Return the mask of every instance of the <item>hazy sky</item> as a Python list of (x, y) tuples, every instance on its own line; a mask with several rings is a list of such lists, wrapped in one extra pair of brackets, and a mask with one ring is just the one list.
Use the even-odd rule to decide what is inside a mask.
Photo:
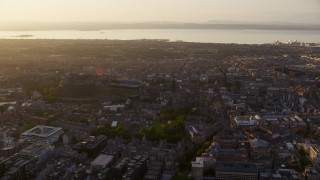
[(146, 21), (169, 21), (192, 22), (205, 22), (211, 20), (225, 20), (242, 21), (259, 22), (263, 21), (300, 22), (320, 24), (320, 0), (0, 0), (0, 22), (9, 21), (95, 21), (137, 21), (141, 22)]

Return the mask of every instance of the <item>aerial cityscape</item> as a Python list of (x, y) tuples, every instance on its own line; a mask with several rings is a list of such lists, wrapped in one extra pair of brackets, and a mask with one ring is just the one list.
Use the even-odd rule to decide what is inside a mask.
[[(0, 0), (0, 180), (171, 180), (320, 180), (320, 25), (314, 17), (320, 17), (320, 2), (315, 0), (302, 1), (292, 0), (292, 8), (309, 7), (309, 12), (301, 10), (299, 17), (291, 10), (279, 15), (263, 16), (270, 11), (263, 9), (276, 5), (274, 14), (281, 11), (289, 1), (278, 2), (273, 0), (267, 5), (261, 2), (261, 6), (251, 0), (240, 0), (245, 4), (252, 3), (263, 12), (255, 17), (242, 12), (242, 8), (254, 12), (255, 7), (243, 7), (239, 5), (229, 17), (236, 20), (231, 22), (223, 12), (230, 6), (221, 0), (214, 1), (221, 16), (217, 21), (199, 22), (195, 18), (212, 18), (211, 9), (197, 4), (195, 0), (186, 0), (186, 6), (176, 12), (166, 10), (172, 21), (165, 16), (160, 23), (158, 9), (151, 5), (165, 6), (171, 3), (167, 0), (162, 3), (142, 0), (135, 4), (126, 0), (103, 2), (95, 0), (91, 3), (80, 0), (73, 14), (69, 15), (65, 12), (75, 0), (67, 0), (58, 14), (60, 2), (49, 0), (47, 5), (39, 8), (43, 2), (36, 0), (30, 0), (30, 7), (25, 0)], [(151, 13), (143, 9), (130, 17), (131, 8), (126, 10), (129, 15), (116, 15), (118, 23), (104, 18), (97, 21), (75, 19), (75, 15), (82, 15), (80, 7), (87, 5), (97, 11), (96, 15), (101, 14), (105, 7), (112, 12), (125, 12), (122, 8), (126, 3), (136, 7), (145, 5), (156, 13)], [(16, 7), (15, 11), (21, 11), (21, 16), (9, 11), (10, 7)], [(205, 5), (214, 5), (211, 1), (204, 0)], [(26, 9), (14, 5), (25, 4)], [(193, 9), (201, 7), (204, 13)], [(179, 6), (175, 0), (171, 6)], [(47, 10), (42, 16), (35, 16)], [(142, 18), (149, 13), (150, 17)], [(187, 8), (190, 13), (184, 13)]]

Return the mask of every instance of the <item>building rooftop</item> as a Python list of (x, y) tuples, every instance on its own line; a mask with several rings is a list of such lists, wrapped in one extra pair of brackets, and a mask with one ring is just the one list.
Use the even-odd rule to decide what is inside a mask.
[(88, 141), (85, 146), (87, 149), (93, 149), (102, 142), (106, 140), (108, 138), (104, 135), (100, 135), (98, 136), (93, 138)]
[(192, 167), (203, 168), (204, 166), (204, 162), (200, 160), (198, 161), (192, 161), (191, 164), (192, 162)]
[(92, 166), (105, 166), (109, 164), (114, 158), (115, 157), (111, 155), (101, 154), (99, 156), (94, 159), (91, 163)]
[(111, 127), (117, 127), (118, 122), (116, 121), (112, 121)]
[(59, 131), (63, 129), (59, 127), (55, 127), (39, 125), (37, 126), (36, 126), (26, 131), (21, 134), (23, 136), (35, 136), (43, 138), (45, 138), (49, 137)]
[(258, 173), (258, 168), (256, 164), (248, 163), (241, 163), (223, 162), (218, 162), (216, 166), (216, 170), (218, 171), (229, 172), (229, 171), (234, 172), (251, 173)]
[(40, 155), (47, 151), (51, 149), (52, 149), (54, 148), (45, 143), (35, 143), (37, 144), (32, 144), (28, 146), (20, 151), (20, 154), (23, 154), (35, 156)]

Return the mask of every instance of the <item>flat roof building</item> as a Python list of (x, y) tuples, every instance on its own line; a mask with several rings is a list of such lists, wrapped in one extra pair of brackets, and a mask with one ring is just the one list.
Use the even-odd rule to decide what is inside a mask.
[(201, 159), (196, 159), (196, 161), (192, 161), (191, 164), (192, 162), (192, 173), (193, 179), (197, 180), (201, 180), (203, 179), (204, 163)]
[(112, 128), (116, 128), (118, 123), (117, 121), (112, 121), (111, 126)]
[(259, 124), (259, 116), (255, 115), (257, 116), (238, 116), (234, 117), (233, 122), (234, 120), (234, 122), (237, 127), (242, 126), (258, 126)]
[(113, 155), (101, 154), (95, 158), (90, 164), (91, 164), (91, 170), (94, 171), (98, 171), (104, 169), (108, 167), (112, 164), (113, 164), (114, 160), (114, 156)]
[(100, 135), (96, 137), (93, 136), (86, 140), (82, 142), (77, 143), (73, 148), (79, 152), (83, 152), (87, 153), (90, 158), (94, 158), (98, 156), (103, 149), (107, 145), (108, 141), (107, 136), (104, 135)]
[(258, 178), (259, 173), (259, 169), (257, 165), (256, 164), (248, 163), (241, 163), (223, 162), (218, 162), (216, 165), (216, 178), (219, 179), (240, 179), (253, 180), (257, 180)]
[(22, 139), (27, 139), (33, 141), (44, 141), (50, 144), (52, 144), (58, 141), (60, 136), (64, 133), (63, 129), (59, 127), (54, 127), (48, 126), (38, 125), (22, 133), (21, 136)]

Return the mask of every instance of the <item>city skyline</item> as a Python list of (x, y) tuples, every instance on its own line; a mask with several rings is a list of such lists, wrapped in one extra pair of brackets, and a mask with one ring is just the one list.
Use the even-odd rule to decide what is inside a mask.
[(0, 0), (0, 180), (50, 179), (87, 180), (161, 180), (247, 179), (251, 180), (276, 179), (320, 179), (320, 0), (119, 0)]

